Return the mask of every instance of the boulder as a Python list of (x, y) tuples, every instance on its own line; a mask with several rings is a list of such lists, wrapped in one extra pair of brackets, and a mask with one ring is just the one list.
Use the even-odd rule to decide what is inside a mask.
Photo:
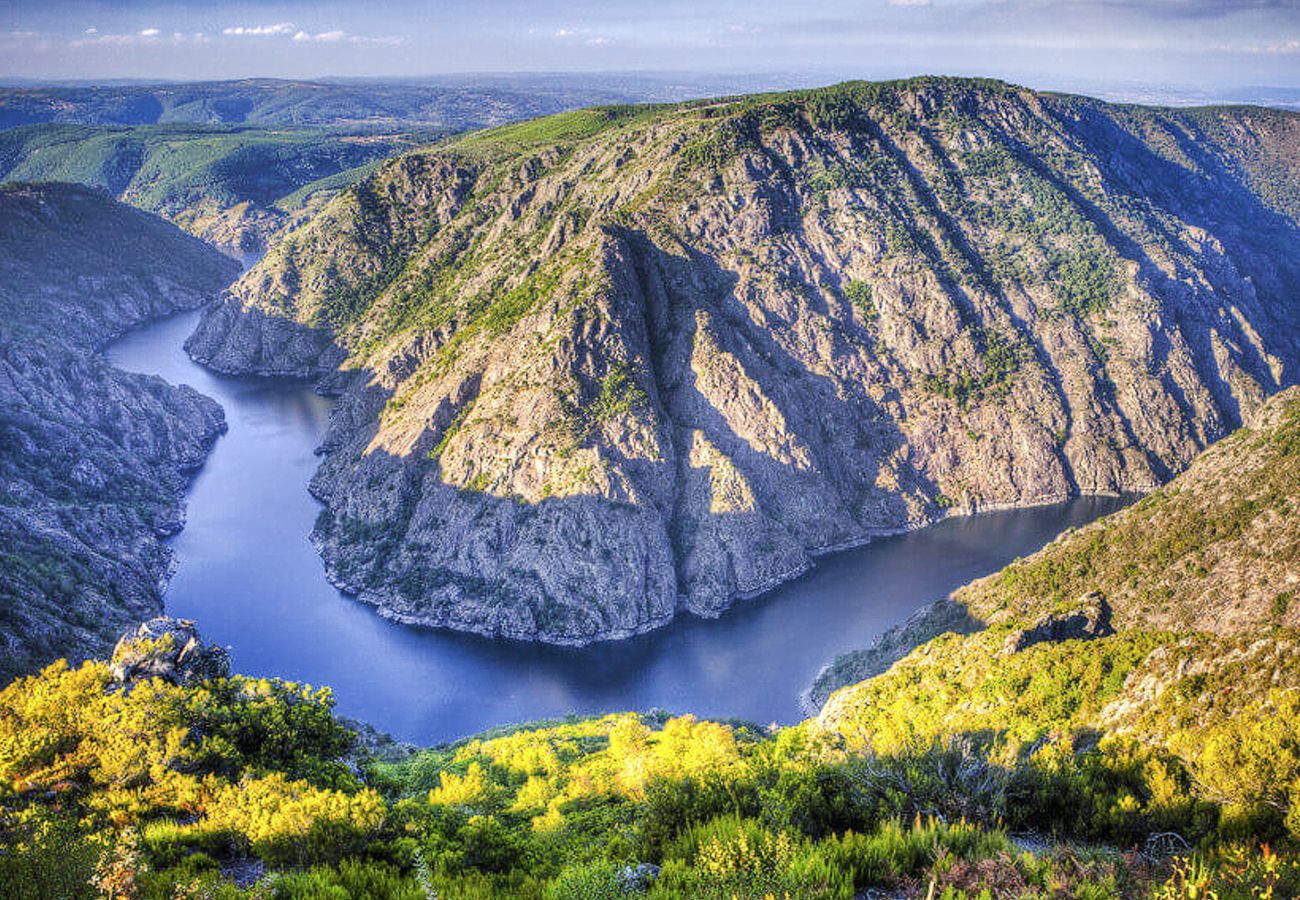
[(648, 863), (625, 866), (619, 873), (618, 877), (619, 887), (622, 892), (630, 894), (644, 893), (650, 889), (659, 876), (660, 866)]
[(128, 686), (157, 676), (177, 685), (229, 676), (231, 656), (225, 648), (207, 643), (202, 639), (194, 621), (161, 616), (144, 622), (123, 634), (118, 641), (112, 656), (112, 674), (119, 684)]

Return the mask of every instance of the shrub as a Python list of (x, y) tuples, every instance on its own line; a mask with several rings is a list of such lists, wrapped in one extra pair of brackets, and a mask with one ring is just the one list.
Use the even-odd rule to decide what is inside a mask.
[(885, 756), (870, 755), (853, 767), (851, 779), (859, 803), (885, 814), (944, 819), (952, 821), (963, 820), (992, 824), (1005, 817), (1010, 773), (1005, 767), (995, 764), (970, 738), (949, 738), (912, 750)]
[(734, 898), (846, 898), (852, 897), (852, 884), (848, 876), (828, 863), (815, 848), (786, 832), (772, 832), (753, 820), (727, 817), (690, 829), (682, 835), (672, 852), (673, 858), (661, 874), (662, 890), (691, 891), (697, 897), (730, 900)]
[(199, 826), (204, 829), (235, 834), (247, 840), (254, 853), (269, 863), (301, 865), (326, 861), (335, 861), (360, 850), (383, 822), (386, 810), (382, 801), (373, 791), (365, 790), (352, 794), (315, 787), (304, 781), (292, 782), (277, 773), (261, 778), (250, 778), (218, 790), (209, 812)]
[(622, 900), (629, 895), (622, 878), (623, 866), (610, 862), (597, 862), (588, 864), (566, 867), (554, 881), (546, 888), (545, 900)]
[(0, 818), (0, 896), (14, 900), (46, 900), (51, 897), (78, 900), (96, 896), (90, 884), (101, 857), (102, 849), (69, 820), (52, 817), (32, 818), (19, 825)]

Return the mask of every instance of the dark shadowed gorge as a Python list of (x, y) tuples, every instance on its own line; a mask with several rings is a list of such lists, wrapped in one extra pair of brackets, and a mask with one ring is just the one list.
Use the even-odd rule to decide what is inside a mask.
[(30, 671), (61, 655), (78, 660), (109, 649), (124, 624), (158, 613), (172, 558), (162, 539), (182, 527), (182, 491), (224, 425), (221, 408), (191, 389), (114, 369), (95, 351), (131, 327), (210, 301), (239, 271), (236, 263), (163, 221), (76, 186), (18, 184), (0, 189), (0, 678)]

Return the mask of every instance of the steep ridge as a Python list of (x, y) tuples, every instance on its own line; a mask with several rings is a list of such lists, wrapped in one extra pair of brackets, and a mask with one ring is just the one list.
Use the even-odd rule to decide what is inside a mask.
[(392, 161), (278, 244), (207, 317), (188, 348), (218, 370), (318, 374), (343, 396), (313, 488), (327, 505), (314, 533), (332, 579), (397, 620), (568, 644), (625, 636), (667, 623), (680, 608), (707, 616), (807, 569), (817, 554), (961, 511), (1054, 501), (1073, 494), (1150, 490), (1186, 467), (1199, 450), (1236, 427), (1273, 392), (1300, 379), (1300, 117), (1251, 107), (1180, 111), (1123, 107), (984, 81), (924, 79), (668, 106), (591, 109), (485, 132)]
[(201, 465), (211, 443), (225, 426), (218, 404), (190, 389), (114, 369), (94, 351), (131, 327), (208, 301), (237, 274), (239, 265), (161, 220), (78, 186), (47, 184), (0, 187), (0, 680), (31, 669), (57, 655), (78, 659), (107, 650), (124, 623), (156, 613), (172, 556), (160, 539), (180, 529), (186, 476)]

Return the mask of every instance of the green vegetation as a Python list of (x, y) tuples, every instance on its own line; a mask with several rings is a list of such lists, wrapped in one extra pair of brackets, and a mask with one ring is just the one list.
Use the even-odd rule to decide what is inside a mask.
[(971, 401), (986, 395), (999, 396), (1009, 390), (1011, 379), (1020, 367), (1021, 353), (1012, 341), (996, 331), (980, 328), (975, 331), (976, 344), (980, 362), (980, 371), (974, 373), (963, 371), (950, 375), (927, 374), (923, 380), (924, 386), (932, 392), (956, 402), (965, 409)]
[[(1076, 896), (1155, 896), (1195, 876), (1291, 890), (1299, 873), (1292, 859), (1241, 853), (1241, 840), (1282, 839), (1276, 817), (1224, 818), (1222, 802), (1200, 795), (1176, 758), (1130, 741), (1067, 735), (1023, 743), (974, 737), (904, 742), (895, 750), (854, 751), (857, 733), (825, 733), (808, 724), (769, 735), (744, 725), (627, 714), (506, 729), (388, 763), (363, 762), (359, 775), (343, 761), (354, 740), (330, 715), (330, 694), (282, 682), (236, 677), (182, 687), (155, 681), (116, 691), (103, 663), (74, 669), (59, 663), (0, 692), (0, 883), (12, 897), (96, 897), (91, 881), (130, 886), (111, 896), (316, 897), (336, 888), (374, 897), (600, 898), (639, 883), (650, 898), (850, 898), (865, 888), (935, 884), (944, 897), (971, 897), (1008, 877), (1022, 880), (1028, 896), (1047, 896), (1056, 884), (1073, 884)], [(1113, 850), (1032, 854), (1016, 851), (1002, 829), (1026, 829), (1128, 847), (1154, 832), (1175, 829), (1206, 847), (1204, 855), (1167, 871), (1134, 866)], [(250, 855), (273, 871), (248, 893), (223, 880), (220, 867)], [(1085, 664), (1052, 678), (1058, 687), (1080, 673), (1093, 689)], [(1037, 713), (1030, 705), (1005, 714), (1016, 721)], [(662, 866), (653, 880), (640, 865)], [(1045, 731), (1063, 719), (1049, 711)], [(898, 715), (882, 707), (881, 721)]]
[[(331, 196), (373, 172), (380, 160), (411, 144), (412, 137), (402, 134), (361, 138), (339, 132), (298, 128), (267, 129), (250, 126), (160, 125), (126, 127), (45, 124), (0, 131), (0, 180), (72, 182), (96, 188), (133, 205), (169, 217), (191, 233), (236, 245), (243, 240), (240, 227), (260, 229), (259, 240), (286, 216), (315, 198)], [(234, 225), (222, 224), (223, 216), (236, 220)], [(250, 222), (261, 216), (267, 223)]]
[(103, 189), (114, 196), (123, 195), (134, 204), (153, 211), (171, 212), (207, 199), (227, 206), (246, 200), (269, 205), (315, 180), (335, 175), (392, 154), (404, 142), (401, 136), (378, 140), (361, 140), (311, 129), (265, 129), (243, 126), (183, 126), (167, 125), (120, 128), (67, 125), (41, 125), (0, 132), (0, 177), (6, 180), (74, 182)]
[(586, 418), (591, 424), (595, 425), (636, 410), (649, 402), (647, 395), (636, 383), (629, 367), (624, 364), (616, 364), (600, 381), (599, 392), (586, 411)]
[(668, 105), (645, 104), (598, 106), (547, 116), (476, 133), (462, 140), (459, 145), (466, 147), (501, 145), (512, 145), (523, 148), (585, 140), (622, 125), (644, 122), (674, 108)]
[(980, 191), (954, 200), (963, 216), (1006, 235), (1008, 239), (990, 251), (989, 262), (993, 275), (1004, 284), (1045, 282), (1054, 292), (1063, 311), (1080, 318), (1106, 311), (1116, 287), (1119, 257), (1070, 193), (1078, 190), (1070, 182), (1053, 175), (1042, 163), (1032, 164), (1000, 143), (962, 157), (962, 175), (967, 185)]
[(863, 323), (873, 321), (880, 316), (874, 302), (872, 289), (870, 284), (862, 281), (849, 281), (844, 288), (844, 296), (851, 304)]

